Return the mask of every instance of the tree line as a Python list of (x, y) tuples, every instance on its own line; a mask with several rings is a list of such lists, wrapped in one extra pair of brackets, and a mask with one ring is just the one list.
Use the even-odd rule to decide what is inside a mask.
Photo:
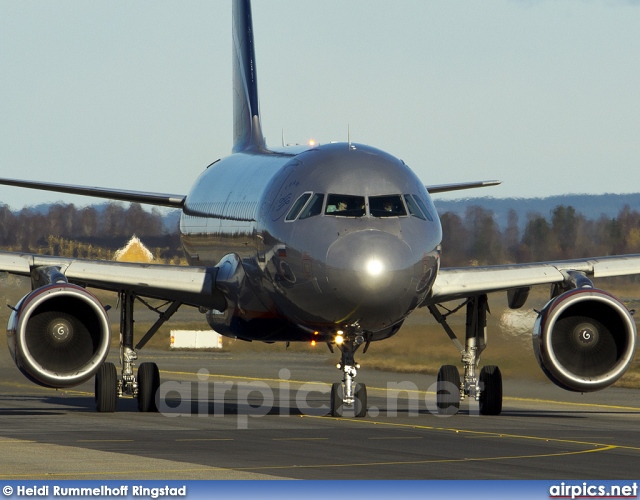
[(515, 210), (509, 210), (507, 226), (502, 231), (498, 226), (491, 211), (477, 206), (469, 206), (463, 217), (448, 211), (441, 215), (443, 229), (442, 256), (443, 266), (485, 265), (559, 260), (630, 253), (640, 253), (640, 213), (626, 205), (615, 218), (603, 215), (596, 219), (588, 219), (571, 206), (557, 205), (547, 217), (539, 213), (529, 213), (523, 230)]
[[(571, 206), (558, 205), (546, 216), (539, 213), (530, 213), (522, 225), (515, 210), (510, 210), (506, 227), (500, 229), (492, 211), (478, 206), (469, 206), (463, 216), (449, 211), (440, 215), (443, 228), (442, 263), (444, 267), (530, 262), (567, 259), (640, 252), (640, 213), (626, 205), (615, 217), (601, 216), (596, 219), (588, 219)], [(127, 207), (119, 203), (109, 203), (99, 208), (88, 206), (79, 208), (72, 204), (52, 204), (46, 212), (26, 208), (14, 212), (6, 205), (0, 205), (0, 247), (6, 250), (89, 258), (110, 259), (114, 251), (124, 245), (133, 234), (137, 235), (160, 262), (176, 262), (183, 258), (177, 226), (166, 230), (162, 213), (157, 208), (147, 211), (134, 202)]]
[(46, 212), (27, 207), (15, 212), (6, 205), (0, 205), (0, 246), (3, 250), (95, 259), (111, 259), (115, 250), (122, 247), (134, 234), (138, 236), (160, 262), (176, 262), (183, 258), (177, 226), (171, 230), (165, 230), (162, 213), (155, 207), (149, 212), (143, 209), (140, 204), (132, 203), (127, 207), (119, 203), (109, 203), (100, 207), (88, 206), (79, 208), (72, 204), (57, 204), (49, 205)]

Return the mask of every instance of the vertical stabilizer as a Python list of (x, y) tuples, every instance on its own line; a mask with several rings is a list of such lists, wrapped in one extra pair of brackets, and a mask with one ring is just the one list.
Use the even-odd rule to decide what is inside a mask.
[(234, 119), (233, 152), (237, 152), (252, 149), (265, 150), (265, 144), (261, 129), (259, 113), (257, 86), (257, 79), (251, 9), (250, 0), (234, 0), (233, 5), (233, 107)]

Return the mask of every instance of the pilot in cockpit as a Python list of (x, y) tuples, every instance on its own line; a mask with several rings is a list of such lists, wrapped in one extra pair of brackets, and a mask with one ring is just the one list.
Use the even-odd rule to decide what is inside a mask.
[(327, 213), (339, 212), (347, 210), (347, 205), (345, 201), (339, 201), (337, 205), (328, 205), (326, 210), (326, 214)]

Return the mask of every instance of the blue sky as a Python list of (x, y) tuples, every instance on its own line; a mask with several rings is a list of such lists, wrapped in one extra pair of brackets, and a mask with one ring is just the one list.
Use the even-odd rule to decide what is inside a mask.
[[(279, 145), (283, 129), (286, 142), (346, 140), (349, 126), (352, 141), (373, 145), (404, 159), (427, 184), (498, 178), (504, 185), (467, 194), (503, 197), (541, 197), (566, 193), (640, 192), (640, 2), (616, 0), (511, 1), (343, 0), (256, 0), (253, 7), (259, 91), (263, 128), (268, 144)], [(139, 1), (117, 2), (60, 0), (55, 2), (4, 0), (0, 3), (0, 176), (184, 194), (198, 175), (210, 162), (231, 152), (231, 4), (226, 1)], [(55, 200), (85, 204), (91, 199), (0, 186), (0, 201), (14, 208)]]

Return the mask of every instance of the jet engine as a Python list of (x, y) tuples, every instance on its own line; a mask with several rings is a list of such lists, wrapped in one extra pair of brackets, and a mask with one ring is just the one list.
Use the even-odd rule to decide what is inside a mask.
[(539, 365), (552, 382), (568, 391), (587, 392), (603, 389), (612, 384), (624, 374), (634, 355), (636, 339), (636, 330), (635, 323), (626, 307), (616, 298), (610, 294), (601, 290), (592, 288), (578, 288), (566, 292), (550, 300), (540, 313), (535, 323), (533, 334), (533, 346)]
[(63, 388), (77, 385), (91, 378), (97, 371), (107, 356), (110, 343), (110, 328), (106, 311), (98, 299), (81, 287), (66, 283), (58, 283), (40, 287), (25, 296), (14, 309), (10, 317), (7, 329), (7, 339), (10, 352), (18, 368), (32, 381), (43, 386), (53, 388)]

